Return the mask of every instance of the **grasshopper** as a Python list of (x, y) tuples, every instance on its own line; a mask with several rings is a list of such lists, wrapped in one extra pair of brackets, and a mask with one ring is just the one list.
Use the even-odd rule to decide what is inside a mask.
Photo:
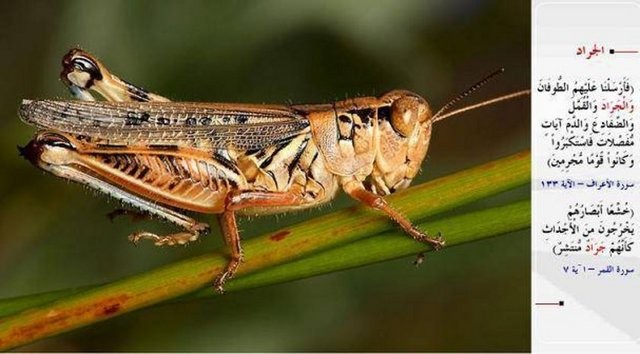
[[(360, 97), (327, 104), (276, 105), (175, 102), (121, 79), (112, 73), (95, 57), (81, 49), (73, 49), (63, 57), (61, 79), (78, 100), (23, 100), (19, 110), (20, 119), (40, 129), (25, 147), (19, 148), (21, 155), (38, 167), (62, 178), (80, 183), (102, 192), (142, 211), (180, 226), (184, 230), (166, 236), (143, 231), (130, 234), (129, 239), (135, 243), (144, 239), (153, 241), (157, 246), (186, 244), (209, 232), (209, 225), (185, 215), (185, 211), (217, 215), (220, 228), (230, 253), (228, 263), (213, 282), (216, 291), (223, 292), (225, 282), (233, 276), (244, 259), (235, 215), (278, 213), (313, 207), (330, 201), (340, 189), (356, 200), (384, 213), (415, 240), (427, 243), (438, 249), (444, 245), (443, 237), (429, 235), (420, 230), (385, 201), (384, 196), (406, 188), (419, 171), (428, 149), (433, 123), (471, 109), (528, 94), (521, 91), (446, 113), (452, 105), (488, 81), (494, 73), (455, 98), (434, 115), (425, 99), (409, 91), (395, 90), (377, 97)], [(105, 100), (96, 101), (96, 93)]]

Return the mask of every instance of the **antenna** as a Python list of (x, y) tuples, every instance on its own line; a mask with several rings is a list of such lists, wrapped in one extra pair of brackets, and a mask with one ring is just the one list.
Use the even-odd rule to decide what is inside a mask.
[(522, 96), (529, 95), (531, 90), (523, 90), (519, 91), (513, 93), (501, 96), (482, 102), (468, 106), (462, 108), (448, 113), (443, 115), (433, 117), (432, 121), (435, 122), (439, 121), (458, 114), (478, 108), (488, 105)]
[(470, 94), (483, 86), (498, 75), (504, 72), (504, 68), (500, 68), (470, 87), (462, 93), (455, 97), (446, 104), (432, 117), (432, 121), (436, 122), (454, 115), (484, 106), (521, 96), (530, 94), (530, 90), (524, 90), (502, 96), (480, 103), (462, 108), (446, 114), (443, 114), (454, 105)]

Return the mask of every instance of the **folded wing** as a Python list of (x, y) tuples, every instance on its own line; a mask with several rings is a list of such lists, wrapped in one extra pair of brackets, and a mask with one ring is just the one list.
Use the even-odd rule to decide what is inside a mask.
[(19, 111), (21, 119), (27, 123), (43, 129), (49, 129), (103, 140), (108, 143), (119, 144), (171, 144), (185, 146), (205, 146), (218, 149), (231, 148), (246, 150), (264, 148), (309, 132), (309, 123), (306, 118), (284, 106), (230, 104), (169, 102), (100, 102), (61, 100), (24, 100)]

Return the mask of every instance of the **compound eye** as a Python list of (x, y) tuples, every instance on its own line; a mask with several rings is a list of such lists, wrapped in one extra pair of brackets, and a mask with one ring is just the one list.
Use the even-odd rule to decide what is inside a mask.
[(394, 129), (405, 137), (410, 136), (417, 124), (420, 106), (420, 103), (416, 97), (405, 96), (399, 98), (392, 103), (391, 110), (391, 123)]

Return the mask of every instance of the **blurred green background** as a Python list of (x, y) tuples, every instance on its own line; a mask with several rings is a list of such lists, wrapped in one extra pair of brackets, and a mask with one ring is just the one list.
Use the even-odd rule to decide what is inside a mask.
[[(18, 120), (16, 112), (22, 98), (69, 98), (58, 77), (61, 55), (76, 45), (100, 57), (115, 74), (175, 100), (268, 103), (304, 102), (323, 103), (358, 95), (377, 95), (398, 87), (422, 93), (436, 110), (453, 96), (501, 66), (507, 72), (464, 102), (470, 103), (530, 86), (530, 4), (526, 1), (445, 0), (441, 1), (267, 1), (8, 1), (0, 3), (0, 194), (0, 298), (110, 281), (204, 252), (221, 245), (217, 232), (186, 248), (156, 248), (148, 244), (132, 247), (125, 236), (136, 230), (169, 231), (171, 226), (151, 221), (135, 222), (125, 217), (112, 223), (104, 215), (120, 205), (85, 188), (44, 174), (19, 157), (15, 145), (26, 143), (35, 131)], [(426, 264), (415, 270), (408, 258), (305, 280), (235, 293), (220, 297), (146, 309), (24, 347), (27, 351), (528, 351), (530, 346), (530, 239), (528, 230), (429, 254)], [(439, 124), (434, 130), (429, 155), (417, 183), (523, 150), (530, 145), (530, 118), (528, 98), (482, 109)], [(263, 217), (240, 224), (246, 238), (352, 204), (342, 195), (328, 207), (292, 215)], [(528, 187), (476, 204), (475, 208), (529, 196)]]

